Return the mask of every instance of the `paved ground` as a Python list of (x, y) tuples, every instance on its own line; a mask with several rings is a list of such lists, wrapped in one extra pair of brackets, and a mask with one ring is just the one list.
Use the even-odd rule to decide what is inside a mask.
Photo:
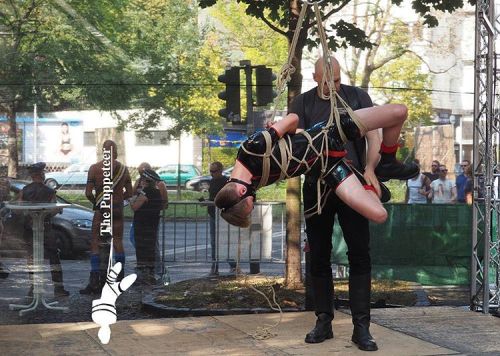
[[(334, 321), (335, 338), (320, 344), (310, 345), (303, 342), (304, 334), (314, 322), (313, 313), (286, 313), (276, 330), (276, 336), (266, 340), (255, 340), (252, 335), (257, 327), (277, 323), (279, 319), (279, 314), (189, 318), (130, 321), (121, 321), (112, 326), (111, 342), (107, 345), (101, 345), (97, 337), (97, 327), (91, 323), (45, 324), (34, 325), (0, 326), (0, 347), (3, 355), (167, 355), (330, 355), (367, 355), (350, 343), (351, 323), (348, 315), (339, 312)], [(372, 354), (387, 355), (457, 355), (461, 353), (382, 326), (373, 325), (372, 331), (377, 337), (380, 351)]]

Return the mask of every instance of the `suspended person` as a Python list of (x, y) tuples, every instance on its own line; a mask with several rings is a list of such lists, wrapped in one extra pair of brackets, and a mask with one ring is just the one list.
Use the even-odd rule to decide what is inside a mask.
[[(38, 162), (28, 167), (28, 172), (33, 182), (23, 187), (18, 197), (18, 201), (23, 201), (39, 203), (56, 203), (56, 196), (55, 191), (44, 184), (45, 178), (44, 170), (47, 165), (43, 162)], [(63, 282), (63, 274), (55, 237), (52, 230), (51, 218), (55, 213), (46, 217), (44, 221), (44, 254), (49, 258), (52, 280), (54, 284), (54, 297), (64, 297), (69, 295), (69, 292), (64, 289)], [(30, 217), (26, 217), (24, 225), (24, 238), (27, 244), (28, 258), (28, 264), (33, 265), (33, 233), (32, 220)], [(33, 272), (29, 272), (31, 279), (31, 286), (27, 296), (33, 297)]]
[[(269, 129), (253, 134), (240, 146), (234, 168), (227, 183), (216, 196), (215, 204), (221, 210), (221, 216), (231, 224), (242, 227), (248, 227), (251, 223), (250, 216), (253, 206), (256, 188), (274, 183), (285, 178), (307, 174), (314, 175), (324, 180), (327, 185), (332, 188), (339, 198), (356, 211), (370, 220), (380, 224), (387, 219), (387, 213), (379, 199), (382, 191), (359, 180), (363, 177), (357, 177), (343, 158), (345, 153), (337, 125), (333, 124), (328, 129), (325, 122), (317, 124), (310, 129), (295, 134), (299, 120), (297, 114), (289, 114), (286, 118), (274, 124)], [(378, 173), (386, 178), (403, 179), (411, 178), (419, 173), (419, 168), (414, 163), (404, 164), (396, 160), (397, 144), (401, 128), (407, 117), (407, 107), (399, 104), (387, 104), (381, 106), (361, 109), (354, 111), (354, 118), (345, 114), (341, 116), (341, 126), (348, 140), (358, 139), (371, 130), (383, 128), (383, 137), (381, 147), (381, 160)], [(325, 164), (324, 172), (321, 171), (321, 164)], [(266, 145), (266, 135), (269, 141)], [(266, 159), (267, 154), (272, 155)]]
[(109, 239), (112, 237), (106, 233), (101, 233), (101, 225), (104, 221), (103, 213), (105, 212), (101, 204), (106, 196), (104, 195), (105, 175), (108, 171), (106, 168), (110, 165), (113, 173), (112, 180), (112, 228), (113, 246), (115, 263), (121, 261), (122, 267), (119, 278), (123, 278), (125, 266), (125, 256), (122, 238), (123, 238), (123, 217), (124, 200), (129, 198), (132, 194), (132, 187), (130, 175), (126, 166), (117, 160), (118, 154), (117, 146), (115, 142), (111, 140), (106, 140), (103, 144), (103, 152), (112, 152), (109, 160), (106, 158), (92, 165), (89, 169), (85, 193), (86, 197), (93, 205), (94, 215), (92, 225), (91, 256), (90, 255), (91, 270), (88, 284), (84, 289), (80, 290), (80, 294), (99, 294), (106, 280), (106, 269), (101, 267), (101, 262), (107, 265), (107, 261), (101, 261), (100, 253), (105, 252), (104, 249), (109, 249)]
[(134, 217), (133, 221), (135, 242), (137, 263), (137, 267), (139, 274), (139, 281), (145, 285), (153, 285), (155, 281), (154, 277), (155, 259), (155, 254), (160, 214), (162, 207), (162, 199), (160, 191), (156, 186), (161, 179), (156, 172), (151, 169), (144, 169), (140, 181), (140, 189), (137, 195), (130, 199), (130, 205), (134, 212)]

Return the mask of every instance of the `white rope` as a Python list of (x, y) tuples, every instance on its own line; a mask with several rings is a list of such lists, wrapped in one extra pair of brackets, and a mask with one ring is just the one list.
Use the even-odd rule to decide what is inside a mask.
[(266, 294), (256, 288), (248, 282), (248, 276), (246, 276), (244, 283), (253, 290), (263, 296), (267, 302), (271, 310), (278, 311), (280, 314), (279, 320), (275, 324), (271, 325), (268, 324), (264, 326), (258, 326), (255, 331), (250, 333), (249, 335), (256, 340), (265, 340), (276, 336), (278, 335), (271, 330), (275, 328), (281, 323), (283, 316), (283, 312), (279, 304), (276, 299), (276, 294), (274, 289), (272, 285), (268, 287), (271, 289), (272, 297), (272, 303)]

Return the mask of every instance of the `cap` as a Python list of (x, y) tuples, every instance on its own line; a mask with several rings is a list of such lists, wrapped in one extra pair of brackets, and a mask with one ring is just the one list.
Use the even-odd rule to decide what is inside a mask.
[(43, 172), (46, 166), (46, 163), (44, 162), (38, 162), (29, 166), (28, 167), (28, 172), (31, 174), (39, 173)]
[(150, 169), (145, 169), (142, 173), (141, 175), (143, 178), (155, 181), (161, 181), (161, 179), (157, 173), (154, 170)]

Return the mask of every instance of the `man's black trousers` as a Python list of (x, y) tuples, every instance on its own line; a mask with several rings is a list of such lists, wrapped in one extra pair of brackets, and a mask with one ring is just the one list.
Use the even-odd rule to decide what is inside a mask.
[[(316, 214), (306, 220), (306, 232), (309, 246), (310, 262), (311, 286), (313, 290), (316, 314), (324, 313), (333, 314), (333, 293), (331, 264), (332, 238), (335, 214), (337, 216), (348, 248), (349, 276), (363, 275), (371, 273), (371, 263), (369, 249), (370, 236), (369, 231), (369, 223), (367, 219), (343, 203), (334, 193), (330, 193), (320, 215)], [(304, 211), (315, 205), (317, 197), (315, 181), (305, 180), (303, 187)]]

